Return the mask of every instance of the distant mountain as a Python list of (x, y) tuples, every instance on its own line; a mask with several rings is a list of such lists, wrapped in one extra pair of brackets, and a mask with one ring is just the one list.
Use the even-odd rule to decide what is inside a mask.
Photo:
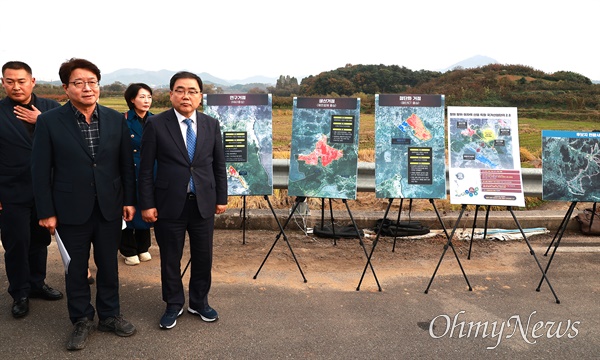
[(452, 70), (458, 68), (465, 68), (463, 69), (475, 68), (486, 65), (491, 64), (496, 64), (499, 62), (492, 58), (485, 56), (477, 55), (464, 60), (463, 60), (448, 67), (444, 69), (439, 70), (440, 72), (444, 72)]
[[(126, 85), (136, 82), (143, 82), (155, 88), (168, 87), (170, 79), (176, 72), (170, 70), (150, 71), (139, 69), (125, 68), (110, 73), (102, 74), (101, 81), (103, 85), (108, 85), (118, 81)], [(257, 76), (239, 80), (227, 80), (216, 77), (206, 72), (198, 73), (204, 82), (211, 83), (217, 86), (228, 87), (239, 84), (243, 85), (252, 83), (275, 84), (277, 79), (261, 76)]]
[(244, 85), (249, 84), (253, 84), (257, 83), (262, 84), (275, 85), (277, 81), (277, 79), (264, 76), (255, 76), (251, 77), (239, 80), (229, 80), (229, 83), (234, 84), (239, 84)]

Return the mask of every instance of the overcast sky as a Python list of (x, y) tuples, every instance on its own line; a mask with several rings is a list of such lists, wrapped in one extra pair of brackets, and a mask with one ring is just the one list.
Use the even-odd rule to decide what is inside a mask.
[(82, 57), (96, 63), (105, 74), (124, 68), (204, 72), (226, 80), (236, 80), (258, 75), (273, 77), (288, 75), (300, 78), (352, 64), (377, 64), (405, 66), (413, 70), (440, 70), (476, 55), (488, 56), (503, 64), (522, 64), (550, 73), (561, 70), (575, 71), (594, 80), (600, 80), (600, 59), (598, 47), (600, 1), (588, 0), (554, 1), (550, 2), (521, 0), (489, 1), (474, 0), (380, 1), (305, 0), (301, 1), (233, 0), (205, 1), (196, 0), (154, 1), (109, 0), (88, 2), (71, 0), (57, 0), (8, 1), (1, 5), (0, 25), (1, 29), (0, 62), (19, 60), (29, 63), (37, 80), (57, 80), (59, 64), (70, 57)]

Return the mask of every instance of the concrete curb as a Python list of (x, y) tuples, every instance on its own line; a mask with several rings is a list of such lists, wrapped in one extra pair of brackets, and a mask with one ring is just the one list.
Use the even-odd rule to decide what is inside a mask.
[[(522, 228), (545, 228), (552, 232), (558, 229), (567, 211), (535, 210), (514, 210), (514, 213)], [(273, 230), (279, 228), (271, 210), (255, 209), (246, 209), (246, 230)], [(510, 212), (503, 209), (503, 211), (490, 211), (488, 222), (488, 228), (514, 229), (518, 228)], [(216, 216), (215, 229), (233, 229), (242, 227), (242, 217), (239, 209), (228, 209), (225, 214)], [(383, 218), (384, 211), (351, 211), (353, 218), (359, 228), (373, 228), (377, 220)], [(434, 211), (421, 211), (411, 213), (410, 219), (418, 221), (432, 229), (442, 229)], [(450, 231), (454, 226), (459, 215), (460, 211), (439, 211), (445, 227)], [(321, 211), (312, 211), (310, 215), (303, 217), (308, 227), (320, 226), (321, 221)], [(347, 211), (334, 211), (335, 224), (351, 224), (351, 219)], [(465, 211), (461, 219), (460, 227), (472, 228), (475, 211)], [(274, 210), (282, 226), (288, 218), (289, 210)], [(579, 231), (579, 224), (575, 218), (575, 211), (567, 226), (567, 231)], [(485, 222), (485, 211), (481, 208), (478, 213), (477, 227), (483, 227)], [(324, 220), (325, 225), (330, 224), (330, 211), (326, 210)], [(399, 213), (390, 211), (388, 219), (395, 221)], [(408, 213), (403, 210), (400, 221), (405, 221), (409, 220)], [(289, 226), (294, 225), (294, 220), (301, 221), (301, 217), (298, 215), (291, 219)]]

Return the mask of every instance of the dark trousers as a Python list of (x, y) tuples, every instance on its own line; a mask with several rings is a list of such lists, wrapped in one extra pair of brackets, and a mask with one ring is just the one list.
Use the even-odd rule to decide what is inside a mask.
[(189, 306), (195, 309), (201, 309), (208, 304), (208, 295), (211, 284), (212, 254), (213, 245), (214, 217), (202, 218), (199, 213), (195, 199), (187, 199), (181, 218), (174, 220), (159, 219), (156, 223), (154, 228), (156, 240), (160, 251), (161, 267), (162, 296), (168, 308), (182, 308), (185, 302), (184, 288), (181, 276), (181, 261), (184, 247), (186, 230), (189, 238), (191, 262), (189, 286)]
[[(121, 233), (122, 219), (110, 221), (104, 220), (97, 203), (91, 216), (85, 223), (78, 225), (66, 225), (59, 222), (57, 231), (64, 244), (67, 251), (72, 258), (65, 278), (68, 309), (70, 319), (74, 323), (81, 318), (93, 319), (96, 310), (100, 321), (120, 314), (118, 268), (117, 254)], [(96, 282), (96, 308), (91, 303), (91, 292), (87, 277), (87, 272), (91, 246), (93, 244), (94, 262), (97, 267)]]
[(15, 300), (29, 296), (31, 289), (40, 289), (44, 284), (46, 276), (47, 254), (47, 247), (51, 241), (50, 233), (46, 229), (39, 226), (35, 207), (33, 203), (19, 205), (7, 203), (2, 203), (3, 210), (0, 216), (1, 239), (5, 252), (4, 256), (6, 272), (9, 284), (8, 292)]
[(120, 251), (122, 255), (128, 257), (137, 255), (142, 253), (147, 252), (150, 247), (151, 243), (151, 234), (150, 229), (133, 229), (127, 228), (122, 230), (122, 233), (120, 247)]

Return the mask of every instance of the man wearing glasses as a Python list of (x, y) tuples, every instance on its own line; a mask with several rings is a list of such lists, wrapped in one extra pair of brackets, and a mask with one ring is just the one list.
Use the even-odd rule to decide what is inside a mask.
[[(144, 128), (141, 144), (141, 157), (138, 181), (140, 208), (143, 220), (155, 223), (155, 236), (160, 249), (162, 296), (166, 304), (166, 310), (159, 323), (161, 329), (172, 329), (176, 324), (177, 318), (182, 314), (185, 301), (184, 289), (181, 277), (181, 263), (186, 231), (189, 236), (191, 263), (188, 310), (190, 314), (199, 316), (203, 321), (212, 322), (218, 320), (218, 313), (207, 303), (211, 282), (212, 253), (214, 222), (214, 214), (225, 213), (227, 201), (227, 184), (224, 153), (219, 122), (215, 119), (197, 111), (202, 99), (202, 81), (198, 75), (188, 72), (178, 72), (170, 80), (170, 98), (173, 108), (162, 113), (148, 118)], [(156, 179), (154, 179), (154, 166), (156, 160)]]
[[(71, 259), (65, 277), (67, 300), (69, 316), (74, 328), (67, 344), (67, 350), (78, 350), (84, 348), (89, 334), (94, 330), (93, 320), (96, 311), (99, 319), (98, 330), (113, 332), (120, 336), (129, 336), (135, 333), (135, 327), (120, 314), (117, 250), (120, 242), (122, 219), (130, 222), (135, 212), (135, 178), (129, 131), (123, 115), (116, 111), (98, 104), (100, 71), (95, 64), (83, 59), (70, 59), (61, 65), (59, 75), (69, 101), (62, 106), (39, 116), (33, 146), (32, 165), (33, 185), (40, 225), (61, 239)], [(95, 309), (91, 302), (91, 293), (87, 278), (88, 263), (92, 243), (95, 263), (97, 267), (97, 291)]]
[(5, 267), (9, 284), (8, 291), (13, 299), (12, 312), (13, 317), (18, 318), (26, 316), (29, 311), (29, 298), (41, 298), (47, 300), (57, 300), (63, 297), (62, 293), (45, 284), (48, 247), (51, 241), (50, 234), (38, 224), (34, 200), (30, 167), (33, 136), (37, 118), (40, 113), (61, 106), (57, 101), (36, 96), (33, 92), (35, 81), (30, 66), (20, 61), (9, 61), (2, 66), (2, 83), (7, 95), (0, 103), (0, 210), (2, 214), (0, 218), (1, 238), (5, 253)]

